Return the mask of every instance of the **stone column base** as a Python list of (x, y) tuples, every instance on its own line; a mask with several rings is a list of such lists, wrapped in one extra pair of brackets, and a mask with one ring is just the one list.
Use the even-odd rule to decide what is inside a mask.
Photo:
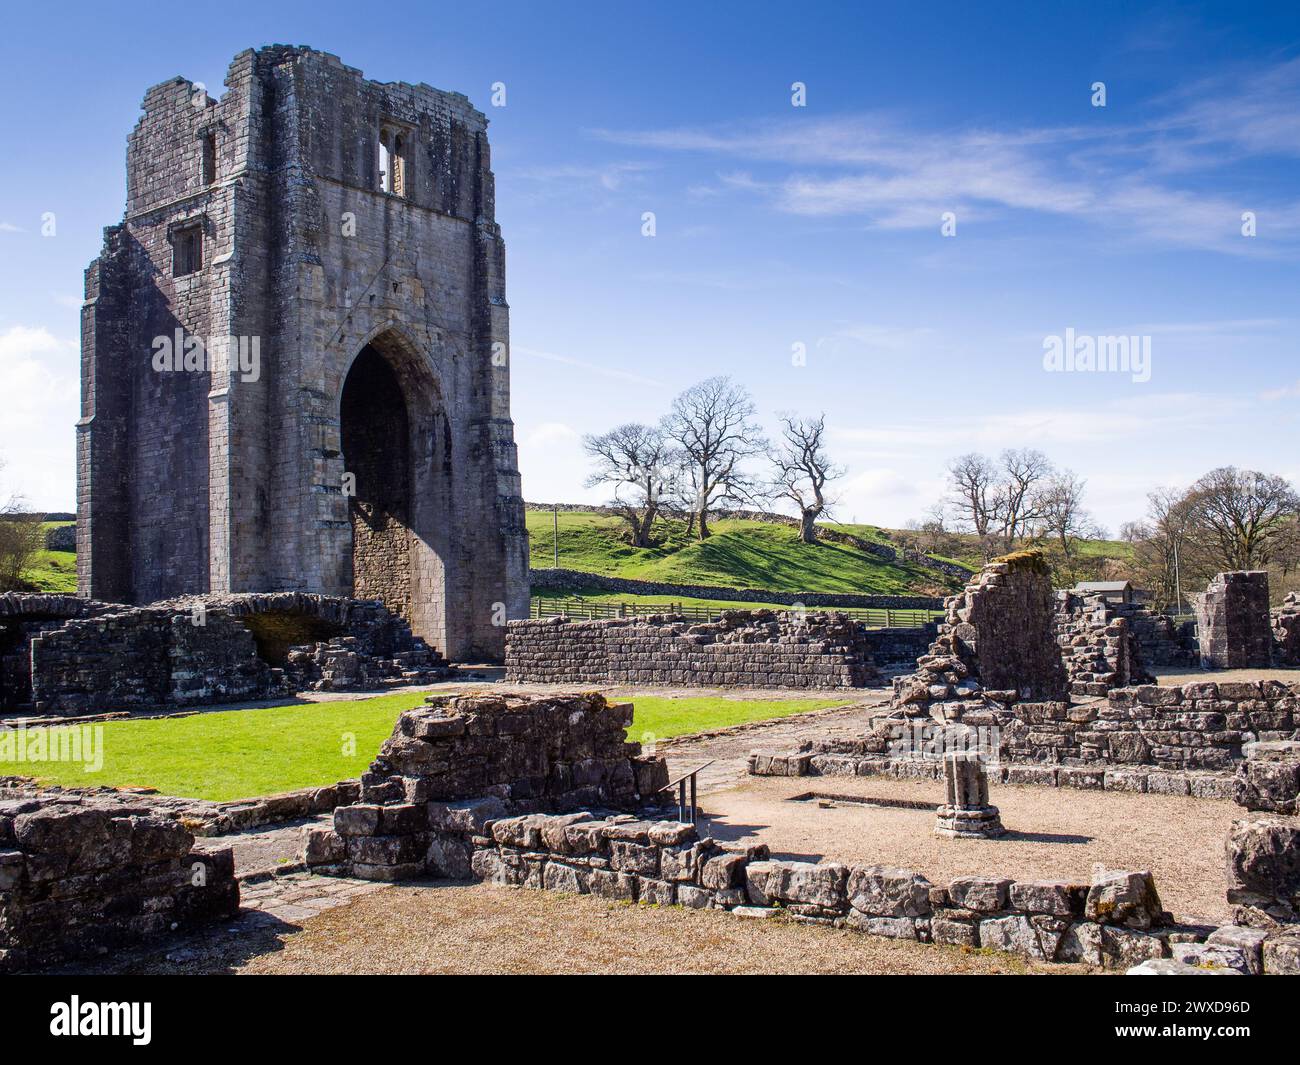
[(936, 818), (935, 835), (948, 838), (993, 838), (1001, 836), (1006, 832), (1001, 822), (998, 808), (994, 806), (966, 807), (943, 805), (938, 808)]

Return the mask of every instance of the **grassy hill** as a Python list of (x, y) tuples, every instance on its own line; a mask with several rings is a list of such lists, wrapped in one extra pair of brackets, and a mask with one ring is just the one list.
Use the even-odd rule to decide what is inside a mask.
[[(39, 550), (33, 558), (32, 562), (21, 577), (38, 591), (74, 594), (76, 590), (76, 552)], [(47, 530), (59, 526), (76, 524), (68, 521), (43, 522), (43, 528)]]
[[(712, 524), (714, 535), (702, 543), (687, 536), (683, 522), (666, 522), (659, 528), (660, 544), (652, 548), (634, 548), (628, 543), (624, 524), (616, 517), (589, 512), (571, 512), (559, 514), (559, 565), (563, 568), (642, 580), (736, 588), (760, 588), (793, 593), (804, 592), (898, 594), (944, 594), (961, 586), (962, 581), (933, 568), (902, 561), (888, 561), (852, 546), (830, 543), (802, 544), (794, 527), (753, 520), (721, 520)], [(553, 566), (555, 539), (552, 514), (544, 511), (528, 511), (532, 567), (543, 568)], [(878, 533), (867, 538), (884, 543), (889, 541)]]
[[(560, 567), (605, 575), (671, 583), (798, 592), (943, 595), (959, 589), (964, 581), (938, 569), (902, 561), (890, 562), (851, 546), (831, 543), (802, 544), (792, 526), (751, 520), (723, 520), (713, 523), (714, 535), (702, 543), (686, 535), (685, 523), (668, 521), (656, 527), (660, 543), (655, 548), (637, 549), (628, 544), (623, 523), (613, 516), (590, 512), (568, 512), (559, 514)], [(1105, 576), (1105, 568), (1131, 559), (1131, 546), (1123, 541), (1082, 541), (1070, 566), (1054, 557), (1058, 585)], [(40, 551), (24, 578), (41, 591), (76, 592), (75, 553)], [(551, 512), (529, 510), (526, 515), (531, 545), (531, 566), (542, 569), (553, 565), (554, 543)], [(829, 528), (897, 549), (913, 543), (916, 533), (860, 524), (834, 524)], [(973, 570), (981, 565), (974, 537), (949, 533), (936, 559), (961, 563)], [(648, 603), (659, 601), (713, 606), (725, 601), (683, 600), (679, 597), (635, 597)], [(598, 595), (575, 588), (567, 591), (594, 599), (630, 599), (627, 595)]]

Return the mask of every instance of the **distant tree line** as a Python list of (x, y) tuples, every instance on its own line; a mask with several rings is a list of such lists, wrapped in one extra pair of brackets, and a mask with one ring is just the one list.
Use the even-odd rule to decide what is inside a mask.
[(1069, 470), (1056, 467), (1044, 453), (1027, 448), (1005, 450), (995, 458), (971, 452), (949, 462), (947, 495), (921, 520), (909, 523), (909, 532), (929, 554), (968, 554), (971, 538), (984, 561), (1023, 546), (1047, 547), (1060, 585), (1083, 577), (1130, 580), (1149, 593), (1161, 609), (1186, 609), (1188, 592), (1200, 591), (1217, 572), (1246, 569), (1269, 569), (1277, 576), (1272, 589), (1278, 594), (1300, 576), (1300, 497), (1286, 478), (1228, 466), (1212, 470), (1185, 489), (1160, 488), (1150, 493), (1145, 517), (1121, 527), (1119, 537), (1130, 545), (1130, 560), (1109, 559), (1098, 570), (1079, 550), (1086, 540), (1106, 539), (1107, 532), (1095, 522), (1084, 504), (1085, 482)]
[(1276, 596), (1291, 584), (1300, 564), (1300, 497), (1289, 481), (1279, 476), (1228, 466), (1209, 471), (1186, 489), (1159, 488), (1149, 494), (1146, 516), (1121, 528), (1121, 537), (1133, 546), (1133, 579), (1151, 591), (1159, 604), (1168, 608), (1185, 606), (1188, 592), (1200, 591), (1217, 572), (1236, 570), (1269, 570), (1278, 578), (1271, 585)]

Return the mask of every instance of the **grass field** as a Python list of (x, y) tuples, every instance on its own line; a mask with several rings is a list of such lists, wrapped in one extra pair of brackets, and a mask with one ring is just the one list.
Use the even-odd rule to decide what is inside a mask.
[[(58, 552), (42, 550), (37, 552), (28, 568), (24, 571), (23, 578), (41, 591), (73, 594), (76, 590), (76, 552)], [(63, 521), (43, 523), (43, 530), (75, 523)]]
[[(147, 786), (169, 795), (223, 801), (329, 784), (363, 773), (389, 734), (400, 711), (422, 704), (425, 693), (415, 692), (364, 699), (299, 704), (287, 706), (198, 713), (192, 716), (105, 722), (102, 726), (102, 769), (89, 773), (81, 763), (0, 761), (0, 775), (14, 773), (68, 786)], [(712, 698), (667, 699), (638, 697), (629, 739), (651, 736), (658, 739), (755, 720), (779, 717), (841, 703), (815, 699), (743, 701)]]
[[(623, 524), (615, 517), (588, 512), (571, 512), (559, 514), (559, 565), (564, 568), (643, 580), (794, 592), (834, 592), (891, 594), (927, 594), (957, 587), (961, 582), (936, 570), (901, 562), (890, 562), (850, 546), (828, 543), (802, 544), (794, 528), (767, 522), (744, 520), (720, 520), (711, 526), (715, 534), (703, 542), (687, 537), (682, 522), (664, 522), (658, 531), (664, 541), (654, 548), (635, 548), (626, 542)], [(555, 539), (552, 514), (542, 511), (527, 512), (533, 567), (553, 566)]]

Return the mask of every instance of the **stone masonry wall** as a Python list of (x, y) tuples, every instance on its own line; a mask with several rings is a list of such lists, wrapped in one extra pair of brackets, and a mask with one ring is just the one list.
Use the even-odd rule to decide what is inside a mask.
[[(640, 758), (638, 745), (621, 742), (632, 706), (612, 706), (596, 693), (550, 696), (508, 694), (430, 697), (429, 706), (404, 713), (361, 785), (360, 803), (336, 808), (332, 827), (308, 826), (303, 833), (303, 861), (317, 873), (393, 881), (425, 875), (592, 895), (648, 904), (724, 909), (759, 915), (777, 913), (888, 937), (1018, 952), (1032, 958), (1124, 967), (1170, 954), (1176, 940), (1205, 934), (1175, 927), (1162, 907), (1150, 873), (1106, 871), (1085, 882), (1015, 882), (1006, 877), (964, 876), (939, 886), (914, 871), (857, 863), (773, 861), (766, 846), (728, 847), (700, 837), (694, 825), (657, 818), (646, 804), (668, 780), (663, 760)], [(610, 812), (620, 805), (652, 816)]]
[[(1065, 702), (1021, 702), (979, 724), (996, 727), (996, 765), (990, 769), (1002, 782), (1232, 798), (1235, 790), (1230, 772), (1242, 763), (1248, 743), (1300, 738), (1300, 686), (1269, 681), (1197, 683), (1176, 687), (1149, 685), (1113, 690), (1102, 698), (1072, 705)], [(891, 720), (884, 716), (860, 739), (811, 742), (795, 751), (754, 753), (749, 768), (754, 775), (888, 775), (936, 779), (942, 773), (941, 763), (909, 745), (908, 719)]]
[(1271, 664), (1273, 639), (1269, 610), (1268, 575), (1266, 571), (1233, 571), (1218, 574), (1196, 601), (1200, 657), (1203, 668), (1226, 669), (1267, 667)]
[(1300, 595), (1293, 592), (1287, 595), (1283, 603), (1271, 616), (1273, 635), (1273, 652), (1275, 664), (1285, 666), (1300, 666)]
[[(562, 891), (652, 905), (729, 910), (749, 915), (786, 914), (799, 919), (891, 938), (1013, 952), (1038, 960), (1083, 962), (1117, 969), (1170, 955), (1173, 942), (1197, 938), (1197, 932), (1176, 926), (1162, 908), (1150, 873), (1106, 871), (1088, 882), (1020, 881), (994, 876), (965, 876), (937, 886), (915, 871), (871, 864), (772, 860), (766, 846), (728, 847), (699, 836), (695, 826), (668, 820), (639, 820), (631, 815), (601, 816), (586, 811), (508, 816), (500, 799), (490, 798), (427, 804), (429, 846), (416, 836), (408, 851), (432, 876), (479, 880), (505, 886)], [(373, 847), (392, 849), (367, 833), (376, 822), (369, 808), (336, 820), (336, 833), (316, 828), (304, 832), (308, 861), (324, 872), (346, 853), (365, 854)], [(380, 807), (378, 827), (399, 829), (407, 813)]]
[(0, 802), (0, 972), (37, 968), (73, 959), (93, 957), (173, 931), (189, 929), (206, 922), (233, 916), (240, 902), (231, 849), (194, 850), (194, 837), (179, 820), (161, 817), (147, 807), (124, 799), (63, 797), (52, 799), (20, 799)]
[(1101, 596), (1080, 597), (1069, 592), (1060, 592), (1054, 629), (1069, 680), (1069, 695), (1077, 697), (1100, 696), (1115, 688), (1154, 682), (1143, 666), (1141, 646), (1127, 617)]
[(911, 676), (894, 678), (894, 705), (912, 716), (929, 716), (940, 711), (949, 719), (962, 720), (969, 711), (985, 712), (990, 706), (1004, 708), (1020, 700), (1064, 699), (1069, 682), (1055, 634), (1055, 602), (1049, 569), (1040, 551), (1025, 551), (988, 563), (962, 593), (945, 600), (946, 617), (929, 652), (918, 660), (916, 671)]
[(770, 611), (726, 611), (719, 622), (695, 623), (668, 615), (581, 622), (562, 618), (510, 622), (507, 627), (506, 677), (517, 682), (664, 684), (697, 686), (819, 688), (862, 687), (879, 681), (863, 630), (842, 614), (807, 614), (802, 617)]
[[(268, 697), (306, 689), (343, 689), (402, 683), (428, 683), (448, 675), (446, 663), (411, 632), (408, 623), (378, 602), (291, 593), (270, 593), (262, 595), (202, 596), (139, 607), (86, 603), (83, 616), (43, 622), (48, 613), (13, 613), (14, 618), (32, 620), (18, 630), (0, 663), (23, 660), (28, 670), (5, 665), (6, 685), (0, 710), (29, 705), (41, 713), (68, 714), (150, 707), (198, 705)], [(27, 598), (39, 602), (49, 597), (12, 597), (0, 610)]]
[(641, 757), (639, 744), (624, 741), (632, 712), (631, 704), (610, 704), (598, 693), (540, 696), (504, 694), (430, 697), (426, 706), (403, 713), (362, 781), (358, 803), (335, 808), (332, 829), (311, 829), (305, 835), (305, 861), (318, 872), (380, 880), (397, 880), (424, 875), (468, 875), (470, 853), (447, 835), (442, 819), (448, 802), (470, 798), (484, 802), (483, 810), (495, 817), (549, 810), (562, 811), (588, 806), (630, 810), (669, 783), (663, 759)]

